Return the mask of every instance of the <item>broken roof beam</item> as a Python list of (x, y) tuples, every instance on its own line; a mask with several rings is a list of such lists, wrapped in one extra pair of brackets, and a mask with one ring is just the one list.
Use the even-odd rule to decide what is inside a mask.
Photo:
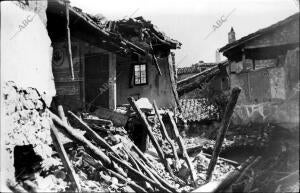
[(201, 84), (209, 80), (219, 73), (221, 72), (220, 68), (228, 64), (228, 62), (223, 62), (225, 63), (221, 63), (217, 66), (211, 68), (192, 76), (182, 80), (177, 83), (177, 91), (179, 96), (181, 96), (185, 93), (189, 92), (197, 88), (201, 87)]
[[(68, 8), (70, 16), (76, 17), (75, 21), (73, 21), (73, 26), (76, 22), (80, 21), (88, 25), (91, 29), (96, 30), (99, 35), (103, 38), (108, 39), (107, 44), (109, 44), (117, 49), (123, 50), (120, 48), (124, 47), (129, 49), (130, 50), (142, 55), (145, 55), (146, 51), (138, 46), (127, 40), (126, 40), (119, 35), (121, 34), (116, 35), (108, 32), (103, 29), (100, 28), (97, 24), (92, 21), (87, 20), (84, 16), (84, 15), (78, 12), (71, 6), (68, 7)], [(52, 5), (52, 12), (59, 14), (59, 9), (57, 9), (56, 5), (60, 6), (60, 10), (64, 8), (64, 1), (56, 0), (52, 0), (54, 1), (49, 1), (49, 4), (53, 4)], [(49, 11), (51, 11), (50, 8)], [(51, 6), (47, 6), (50, 7), (51, 7)]]

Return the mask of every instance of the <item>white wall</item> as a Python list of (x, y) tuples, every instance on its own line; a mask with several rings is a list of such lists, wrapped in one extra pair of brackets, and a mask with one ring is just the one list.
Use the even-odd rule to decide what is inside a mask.
[[(3, 89), (4, 82), (9, 81), (14, 81), (19, 88), (23, 88), (32, 87), (37, 89), (42, 94), (45, 101), (48, 106), (50, 105), (52, 98), (56, 93), (53, 78), (51, 62), (52, 58), (52, 52), (51, 41), (48, 35), (45, 24), (45, 17), (42, 22), (40, 15), (45, 15), (47, 1), (37, 3), (37, 4), (42, 4), (39, 14), (36, 14), (32, 11), (27, 11), (17, 6), (17, 2), (6, 1), (0, 3), (1, 9), (1, 55), (1, 92)], [(6, 156), (4, 140), (5, 136), (5, 125), (8, 125), (9, 123), (4, 124), (4, 106), (2, 92), (1, 93), (1, 106), (0, 110), (1, 114), (1, 134), (0, 138), (1, 142), (1, 152), (0, 159), (1, 163), (0, 168), (0, 174), (1, 178), (0, 191), (7, 192), (8, 190), (3, 179), (6, 177), (4, 170), (6, 164), (13, 164), (4, 161)]]
[[(45, 92), (45, 98), (47, 105), (50, 105), (52, 98), (56, 93), (53, 79), (51, 63), (52, 57), (52, 51), (51, 42), (46, 27), (36, 13), (22, 9), (12, 2), (4, 1), (6, 2), (1, 2), (1, 82), (6, 81), (14, 81), (19, 86), (24, 88), (29, 87), (36, 88), (41, 94)], [(27, 19), (28, 23), (24, 23)]]

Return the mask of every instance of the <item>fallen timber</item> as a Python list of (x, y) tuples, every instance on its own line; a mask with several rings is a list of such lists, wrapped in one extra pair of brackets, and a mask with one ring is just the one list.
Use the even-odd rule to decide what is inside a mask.
[(167, 169), (170, 173), (172, 175), (174, 175), (172, 170), (171, 169), (169, 164), (166, 159), (164, 154), (156, 139), (153, 134), (152, 131), (151, 127), (147, 121), (146, 117), (136, 104), (134, 99), (131, 96), (128, 100), (130, 104), (144, 125), (147, 131), (151, 141), (156, 149), (161, 160), (164, 164)]
[(163, 138), (166, 139), (171, 146), (173, 154), (175, 158), (175, 166), (176, 170), (179, 170), (178, 165), (179, 160), (176, 149), (175, 150), (175, 146), (173, 142), (169, 136), (167, 132), (166, 128), (158, 111), (158, 108), (155, 101), (153, 101), (153, 105), (155, 112), (160, 124), (160, 127), (159, 127), (161, 131)]
[[(58, 135), (52, 136), (55, 141), (56, 150), (59, 152), (59, 157), (63, 160), (64, 167), (68, 172), (69, 178), (73, 183), (74, 187), (73, 191), (84, 191), (88, 190), (82, 185), (82, 179), (78, 177), (78, 166), (74, 165), (74, 157), (72, 157), (70, 149), (76, 150), (77, 145), (81, 147), (78, 151), (77, 156), (81, 157), (82, 163), (91, 167), (96, 171), (88, 175), (98, 175), (106, 183), (110, 183), (109, 178), (114, 178), (124, 183), (128, 186), (126, 190), (130, 191), (145, 192), (149, 191), (180, 192), (178, 188), (186, 186), (191, 186), (184, 182), (177, 176), (171, 174), (165, 166), (163, 173), (159, 173), (155, 164), (158, 163), (163, 165), (167, 162), (166, 155), (164, 155), (164, 160), (155, 160), (145, 154), (131, 141), (122, 141), (115, 143), (111, 143), (110, 138), (103, 137), (98, 133), (86, 122), (83, 117), (68, 110), (68, 117), (65, 116), (62, 106), (60, 106), (58, 113), (60, 117), (51, 112), (50, 110), (46, 109), (53, 123), (53, 132), (62, 134), (69, 139), (66, 145), (61, 143), (60, 148), (57, 148), (60, 141)], [(92, 124), (106, 125), (110, 120), (104, 121), (101, 120)], [(64, 154), (60, 154), (61, 149), (66, 149)], [(165, 174), (169, 175), (168, 180), (165, 178)], [(101, 134), (106, 135), (114, 135), (111, 133)], [(30, 181), (23, 184), (29, 184), (26, 186), (30, 186)], [(180, 149), (185, 148), (182, 141), (182, 146)], [(175, 156), (171, 157), (175, 162)], [(172, 165), (172, 169), (175, 169), (175, 165)], [(35, 184), (31, 184), (33, 189)], [(76, 128), (72, 127), (76, 124)], [(175, 182), (177, 186), (173, 186)], [(79, 130), (83, 132), (82, 134)]]
[[(50, 116), (55, 124), (59, 126), (58, 128), (63, 129), (67, 132), (71, 139), (72, 140), (81, 144), (93, 153), (94, 156), (89, 158), (99, 160), (97, 164), (93, 164), (94, 166), (97, 165), (98, 168), (105, 168), (105, 172), (106, 170), (118, 178), (123, 180), (127, 178), (123, 171), (116, 164), (116, 163), (126, 169), (131, 173), (132, 173), (136, 176), (138, 180), (142, 179), (150, 184), (154, 187), (161, 191), (168, 192), (176, 192), (175, 188), (171, 186), (160, 177), (156, 173), (150, 166), (142, 165), (149, 171), (152, 173), (152, 177), (159, 178), (158, 181), (148, 177), (140, 171), (133, 169), (127, 161), (121, 159), (117, 152), (113, 151), (110, 145), (101, 141), (100, 146), (104, 144), (105, 147), (111, 151), (108, 156), (103, 153), (100, 149), (88, 140), (83, 136), (77, 134), (71, 126), (64, 122), (57, 116), (50, 111), (49, 112)], [(132, 188), (143, 192), (145, 190), (141, 188), (133, 183)], [(82, 121), (77, 116), (77, 121)], [(70, 112), (69, 112), (70, 115), (76, 116)], [(87, 131), (89, 130), (87, 125), (86, 127)], [(81, 123), (84, 124), (84, 122)], [(94, 138), (95, 140), (95, 135)]]
[(221, 122), (221, 126), (218, 132), (216, 142), (213, 153), (212, 158), (209, 164), (207, 172), (206, 180), (209, 181), (211, 180), (212, 173), (217, 162), (218, 157), (220, 153), (222, 144), (224, 140), (226, 133), (230, 123), (231, 117), (233, 113), (234, 108), (238, 99), (238, 97), (241, 91), (241, 89), (237, 88), (233, 88), (232, 91), (230, 98), (225, 110), (224, 116)]
[(253, 156), (250, 156), (249, 158), (233, 171), (227, 174), (222, 180), (218, 181), (211, 181), (200, 187), (192, 191), (193, 192), (203, 192), (212, 193), (225, 190), (231, 185), (235, 182), (235, 181), (241, 174), (246, 168), (249, 165), (254, 161), (255, 161)]
[(177, 92), (179, 96), (182, 96), (183, 94), (193, 90), (196, 88), (202, 87), (201, 86), (202, 84), (209, 81), (210, 80), (216, 75), (220, 73), (228, 64), (227, 60), (226, 62), (220, 63), (218, 65), (199, 73), (177, 82)]

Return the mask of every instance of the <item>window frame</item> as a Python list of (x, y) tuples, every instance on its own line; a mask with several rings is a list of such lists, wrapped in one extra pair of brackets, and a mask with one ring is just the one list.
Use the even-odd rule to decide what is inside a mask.
[[(133, 73), (134, 77), (133, 75), (133, 80), (134, 86), (140, 86), (147, 85), (148, 83), (148, 70), (147, 63), (145, 62), (143, 63), (137, 63), (133, 64)], [(135, 67), (138, 66), (142, 67), (140, 66), (145, 65), (145, 83), (136, 83), (136, 74)], [(142, 76), (141, 75), (142, 70), (140, 68), (140, 78), (139, 76), (141, 82), (142, 77), (141, 79)]]

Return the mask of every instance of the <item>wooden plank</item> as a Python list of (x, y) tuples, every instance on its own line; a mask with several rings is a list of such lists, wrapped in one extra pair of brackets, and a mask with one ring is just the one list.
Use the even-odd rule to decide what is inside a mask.
[(169, 164), (161, 148), (153, 134), (152, 129), (147, 120), (144, 114), (139, 108), (136, 104), (134, 99), (133, 97), (129, 97), (128, 100), (134, 111), (135, 111), (142, 123), (145, 127), (147, 131), (151, 141), (153, 144), (156, 150), (157, 151), (160, 158), (167, 170), (171, 175), (174, 175), (172, 169), (171, 169)]
[(98, 134), (94, 131), (83, 121), (79, 118), (73, 113), (70, 111), (67, 112), (76, 119), (75, 120), (80, 123), (83, 127), (82, 127), (86, 132), (86, 134), (90, 136), (97, 144), (109, 150), (114, 153), (117, 157), (119, 157), (117, 152), (114, 150), (112, 148), (106, 141), (105, 139), (104, 139)]
[(156, 114), (160, 123), (160, 127), (159, 127), (161, 132), (164, 139), (166, 139), (171, 146), (175, 160), (175, 167), (178, 172), (179, 169), (179, 160), (175, 146), (172, 140), (169, 136), (167, 132), (166, 128), (160, 115), (158, 111), (158, 108), (155, 101), (153, 101), (153, 106)]
[(173, 66), (169, 60), (171, 59), (169, 57), (168, 61), (168, 65), (169, 73), (171, 84), (173, 94), (178, 108), (181, 113), (181, 110), (179, 98), (177, 91), (177, 85), (175, 80), (175, 76)]
[(191, 161), (188, 154), (187, 153), (182, 137), (180, 135), (176, 124), (175, 121), (169, 111), (167, 114), (171, 122), (172, 126), (172, 130), (175, 135), (175, 138), (182, 153), (184, 160), (185, 160), (190, 171), (191, 178), (194, 184), (194, 187), (196, 184), (196, 173), (194, 169)]
[(218, 129), (218, 133), (215, 146), (213, 152), (212, 159), (211, 159), (207, 170), (206, 179), (208, 181), (210, 181), (212, 176), (212, 173), (217, 162), (218, 157), (221, 150), (221, 147), (223, 142), (228, 128), (230, 123), (231, 117), (233, 113), (234, 108), (238, 99), (238, 97), (241, 91), (241, 89), (236, 87), (232, 89), (232, 92), (228, 103), (225, 110), (224, 116), (221, 122), (221, 126), (219, 130)]
[(74, 169), (70, 161), (62, 143), (59, 138), (59, 132), (57, 128), (55, 127), (53, 123), (51, 123), (51, 134), (53, 141), (53, 143), (62, 161), (64, 166), (67, 171), (69, 177), (73, 182), (78, 192), (81, 192), (81, 187), (79, 183), (79, 179), (78, 179)]
[(148, 182), (161, 191), (167, 192), (171, 193), (171, 191), (165, 187), (160, 184), (157, 183), (153, 180), (149, 178), (145, 175), (142, 173), (141, 173), (135, 169), (130, 166), (128, 162), (121, 160), (116, 157), (112, 155), (109, 157), (111, 157), (113, 161), (114, 161), (120, 165), (124, 167), (129, 171), (136, 175), (142, 179)]
[(65, 5), (66, 19), (66, 23), (67, 39), (67, 45), (68, 55), (70, 67), (71, 75), (73, 81), (75, 78), (74, 74), (74, 70), (72, 56), (71, 43), (71, 39), (69, 23), (70, 23), (69, 18), (69, 5), (70, 1), (69, 0), (65, 0)]
[(110, 166), (112, 163), (110, 159), (103, 151), (93, 144), (83, 136), (82, 135), (75, 132), (73, 128), (69, 125), (65, 124), (59, 117), (54, 114), (49, 110), (46, 111), (48, 112), (50, 117), (53, 121), (54, 122), (60, 126), (60, 128), (64, 130), (68, 135), (69, 138), (70, 136), (70, 139), (81, 144), (90, 150), (96, 158), (100, 160), (104, 165), (105, 166)]
[(248, 165), (253, 161), (254, 157), (252, 156), (251, 156), (244, 162), (234, 170), (226, 174), (224, 178), (218, 181), (211, 181), (200, 187), (192, 191), (193, 193), (202, 192), (210, 193), (219, 192), (224, 192), (224, 190), (230, 186), (239, 176), (240, 174), (246, 167)]
[(116, 109), (117, 102), (116, 89), (116, 77), (117, 79), (116, 72), (116, 54), (110, 53), (109, 56), (109, 75), (109, 79), (108, 83), (109, 87), (108, 93), (109, 91), (109, 109), (113, 110)]

